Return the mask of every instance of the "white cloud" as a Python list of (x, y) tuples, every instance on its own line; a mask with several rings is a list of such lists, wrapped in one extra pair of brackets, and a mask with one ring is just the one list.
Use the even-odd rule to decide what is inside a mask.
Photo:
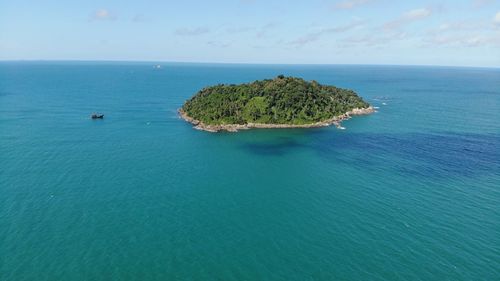
[(275, 29), (278, 25), (277, 23), (271, 22), (262, 26), (258, 32), (256, 33), (256, 37), (258, 38), (262, 38), (266, 37), (271, 30)]
[(486, 31), (490, 29), (490, 23), (485, 21), (469, 20), (459, 20), (461, 21), (444, 22), (437, 28), (429, 30), (428, 33), (433, 34), (438, 34), (444, 32), (450, 32), (479, 31)]
[(420, 9), (416, 9), (408, 11), (404, 13), (398, 18), (385, 24), (384, 27), (387, 29), (393, 29), (398, 28), (404, 25), (417, 21), (422, 20), (432, 15), (432, 10), (428, 8), (418, 8)]
[(337, 26), (335, 27), (323, 29), (324, 33), (329, 33), (334, 32), (332, 33), (339, 32), (344, 32), (349, 31), (356, 28), (363, 26), (365, 23), (365, 21), (361, 19), (357, 18), (352, 21), (351, 22), (344, 25)]
[(243, 33), (251, 31), (256, 29), (253, 27), (243, 26), (239, 26), (237, 27), (230, 27), (226, 29), (226, 32), (232, 34), (239, 33)]
[(416, 9), (409, 11), (404, 14), (403, 15), (403, 19), (405, 19), (410, 21), (422, 19), (427, 17), (431, 15), (431, 10), (426, 8), (422, 8), (420, 9)]
[(211, 31), (207, 28), (203, 27), (198, 27), (196, 28), (180, 28), (175, 31), (176, 36), (177, 35), (184, 36), (193, 36), (205, 34)]
[(494, 23), (498, 25), (500, 25), (500, 11), (498, 11), (495, 16), (494, 19)]
[(355, 29), (364, 25), (365, 21), (361, 19), (357, 18), (352, 21), (346, 24), (333, 27), (325, 28), (320, 29), (314, 32), (309, 33), (290, 42), (288, 44), (299, 46), (305, 45), (312, 42), (319, 40), (323, 35), (330, 33), (341, 33), (349, 31)]
[(311, 43), (320, 39), (321, 33), (315, 32), (317, 33), (310, 33), (300, 37), (294, 40), (289, 43), (291, 45), (301, 46)]
[(487, 5), (491, 4), (496, 0), (474, 0), (472, 1), (473, 7), (478, 8), (480, 8)]
[(500, 42), (496, 37), (488, 35), (466, 34), (454, 34), (452, 35), (438, 35), (424, 39), (424, 43), (428, 46), (433, 47), (439, 45), (445, 46), (466, 47), (474, 47), (499, 46)]
[(339, 2), (334, 5), (334, 9), (341, 10), (352, 9), (358, 6), (360, 6), (364, 4), (366, 4), (372, 0), (345, 0), (340, 2)]
[(109, 10), (105, 9), (98, 9), (92, 14), (91, 19), (96, 20), (115, 20), (116, 18)]
[(408, 39), (409, 37), (407, 33), (402, 31), (394, 31), (386, 32), (382, 31), (382, 32), (367, 34), (369, 35), (348, 37), (341, 42), (340, 46), (344, 48), (350, 48), (358, 46), (373, 47), (391, 44), (395, 43), (397, 41)]
[(212, 41), (208, 41), (207, 44), (208, 45), (219, 48), (225, 48), (231, 46), (232, 43), (230, 42), (226, 42)]
[(497, 47), (500, 43), (500, 39), (497, 34), (495, 28), (490, 21), (484, 20), (459, 20), (461, 21), (450, 22), (446, 22), (433, 29), (429, 30), (423, 34), (422, 39), (424, 46), (428, 47), (443, 46), (466, 47)]

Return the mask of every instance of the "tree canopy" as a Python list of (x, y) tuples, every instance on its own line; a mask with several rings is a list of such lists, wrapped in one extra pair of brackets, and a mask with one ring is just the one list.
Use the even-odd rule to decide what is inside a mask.
[(229, 85), (221, 84), (204, 88), (184, 104), (182, 109), (189, 117), (209, 125), (260, 123), (267, 124), (308, 124), (327, 120), (345, 113), (355, 108), (366, 108), (370, 106), (353, 91), (320, 84), (314, 80), (309, 82), (304, 79), (280, 75), (273, 79), (267, 79), (239, 85)]

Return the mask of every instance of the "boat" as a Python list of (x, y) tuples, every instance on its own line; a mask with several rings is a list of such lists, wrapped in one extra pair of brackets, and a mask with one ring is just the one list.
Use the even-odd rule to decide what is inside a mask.
[(104, 115), (104, 114), (93, 113), (91, 116), (91, 119), (103, 119)]

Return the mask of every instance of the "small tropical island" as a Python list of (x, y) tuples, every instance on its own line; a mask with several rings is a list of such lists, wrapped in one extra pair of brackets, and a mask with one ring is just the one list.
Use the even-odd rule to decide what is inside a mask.
[(340, 122), (349, 118), (354, 115), (361, 115), (373, 113), (374, 108), (351, 90), (320, 84), (314, 80), (310, 82), (300, 78), (280, 75), (273, 79), (267, 79), (239, 85), (232, 85), (221, 84), (204, 88), (186, 102), (179, 110), (180, 117), (193, 124), (195, 128), (211, 132), (226, 131), (234, 132), (240, 130), (254, 128), (308, 128), (335, 125), (342, 129)]

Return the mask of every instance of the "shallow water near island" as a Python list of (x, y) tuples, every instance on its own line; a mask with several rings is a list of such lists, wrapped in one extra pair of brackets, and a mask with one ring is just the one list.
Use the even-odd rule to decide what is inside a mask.
[[(372, 66), (311, 66), (192, 64), (163, 63), (161, 70), (152, 67), (159, 63), (38, 62), (1, 62), (0, 70), (0, 280), (498, 280), (500, 273), (500, 69)], [(219, 83), (239, 83), (273, 77), (279, 74), (290, 75), (354, 90), (378, 109), (377, 113), (343, 122), (344, 130), (333, 128), (257, 130), (215, 134), (195, 130), (177, 116), (176, 110), (201, 87)], [(90, 120), (89, 115), (95, 111), (105, 114), (104, 120)]]

